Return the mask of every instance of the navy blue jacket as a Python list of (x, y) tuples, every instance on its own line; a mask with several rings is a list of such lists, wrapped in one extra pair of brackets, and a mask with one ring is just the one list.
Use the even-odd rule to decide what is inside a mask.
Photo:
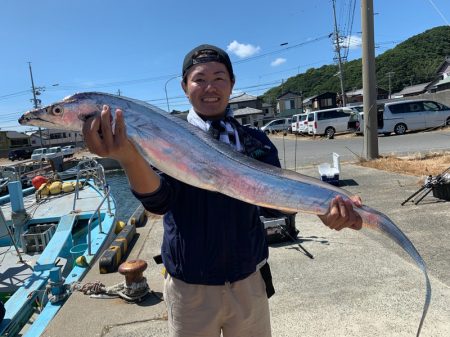
[[(234, 282), (245, 278), (255, 271), (257, 264), (268, 257), (268, 247), (266, 241), (264, 229), (259, 217), (260, 213), (259, 207), (232, 198), (222, 194), (205, 190), (188, 185), (164, 174), (161, 174), (161, 187), (152, 194), (142, 194), (134, 193), (148, 211), (158, 214), (163, 214), (164, 233), (161, 253), (164, 265), (169, 274), (188, 283), (210, 285), (221, 285), (227, 282)], [(244, 127), (247, 134), (258, 140), (264, 145), (266, 150), (257, 154), (256, 159), (280, 167), (277, 150), (266, 135), (261, 131)]]

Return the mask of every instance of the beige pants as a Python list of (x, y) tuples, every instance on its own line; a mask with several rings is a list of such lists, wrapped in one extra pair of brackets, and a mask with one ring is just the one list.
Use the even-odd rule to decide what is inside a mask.
[(169, 337), (219, 337), (222, 331), (223, 337), (271, 337), (269, 306), (264, 283), (259, 270), (243, 280), (219, 286), (212, 286), (188, 284), (167, 274), (164, 287), (164, 297), (168, 312)]

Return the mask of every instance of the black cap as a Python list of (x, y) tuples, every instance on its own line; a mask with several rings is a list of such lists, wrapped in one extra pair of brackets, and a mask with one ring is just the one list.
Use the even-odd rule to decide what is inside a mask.
[(202, 44), (192, 50), (185, 56), (183, 64), (182, 73), (184, 79), (187, 72), (193, 65), (201, 63), (214, 62), (218, 62), (224, 64), (228, 71), (232, 80), (234, 79), (234, 75), (232, 65), (229, 57), (227, 53), (223, 50), (215, 46), (206, 44)]

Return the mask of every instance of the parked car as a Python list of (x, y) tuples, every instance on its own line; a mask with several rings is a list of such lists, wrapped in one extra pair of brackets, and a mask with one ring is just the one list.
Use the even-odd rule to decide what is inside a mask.
[(70, 145), (62, 147), (62, 151), (64, 158), (71, 157), (75, 154), (75, 146), (73, 145)]
[(49, 148), (46, 154), (44, 154), (44, 158), (48, 160), (48, 159), (52, 159), (61, 156), (63, 156), (62, 148), (59, 146), (55, 146), (57, 147), (53, 147)]
[(17, 150), (13, 150), (9, 151), (8, 155), (8, 159), (12, 161), (16, 160), (20, 160), (27, 159), (31, 158), (32, 152), (30, 149), (15, 149)]
[(48, 149), (46, 148), (40, 148), (33, 150), (31, 157), (32, 160), (39, 161), (45, 160), (45, 154), (47, 153)]
[(315, 135), (325, 135), (329, 139), (333, 139), (335, 134), (338, 133), (347, 132), (348, 126), (348, 121), (352, 113), (351, 109), (345, 107), (343, 108), (336, 108), (314, 111), (308, 114), (308, 134)]
[(292, 116), (292, 122), (291, 127), (292, 133), (296, 134), (300, 134), (307, 133), (308, 129), (308, 122), (307, 118), (308, 114), (307, 113), (303, 113), (301, 114), (297, 114)]
[[(388, 136), (393, 132), (398, 135), (404, 134), (408, 130), (420, 130), (442, 126), (446, 125), (450, 125), (450, 108), (438, 102), (429, 100), (410, 100), (406, 101), (398, 101), (378, 105), (377, 112), (377, 123), (378, 133)], [(361, 112), (359, 115), (351, 117), (351, 121), (358, 119), (359, 129), (360, 134), (364, 132), (364, 116)], [(349, 128), (356, 126), (356, 120), (354, 124), (349, 122)]]
[(291, 118), (283, 118), (281, 119), (276, 119), (269, 122), (265, 125), (261, 127), (261, 130), (265, 132), (266, 134), (275, 133), (281, 131), (287, 132), (291, 126)]
[(408, 130), (419, 130), (447, 125), (450, 125), (450, 108), (438, 102), (430, 100), (410, 100), (408, 101), (402, 101), (387, 103), (384, 106), (382, 118), (379, 118), (378, 125), (379, 132), (389, 136), (393, 132), (398, 135), (404, 134)]

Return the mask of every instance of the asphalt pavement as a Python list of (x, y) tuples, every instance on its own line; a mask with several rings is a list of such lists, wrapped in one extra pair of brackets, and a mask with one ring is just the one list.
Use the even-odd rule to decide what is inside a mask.
[[(346, 230), (338, 232), (327, 229), (315, 215), (296, 214), (296, 226), (300, 231), (297, 242), (275, 245), (270, 248), (270, 260), (276, 293), (270, 300), (273, 337), (322, 336), (388, 337), (415, 336), (425, 299), (425, 284), (422, 272), (415, 266), (414, 261), (389, 239), (379, 233), (365, 229), (360, 231)], [(363, 167), (344, 162), (341, 167), (341, 187), (362, 197), (364, 203), (388, 215), (411, 240), (427, 264), (432, 287), (432, 301), (420, 336), (450, 337), (450, 203), (433, 197), (431, 193), (416, 206), (410, 201), (403, 207), (400, 203), (418, 189), (421, 183), (417, 177), (391, 173)], [(118, 336), (167, 336), (166, 320), (167, 316), (162, 296), (163, 282), (160, 265), (154, 263), (153, 256), (158, 254), (161, 242), (162, 226), (160, 217), (151, 216), (145, 226), (138, 228), (138, 238), (128, 259), (139, 258), (148, 262), (148, 268), (144, 273), (153, 292), (142, 303), (131, 304), (119, 299), (95, 299), (80, 293), (73, 294), (47, 329), (43, 336)], [(120, 274), (98, 274), (98, 266), (94, 266), (83, 282), (99, 280), (109, 287), (124, 280)], [(318, 177), (316, 165), (299, 169), (302, 174)], [(299, 244), (313, 255), (313, 259), (306, 256)]]
[[(282, 167), (290, 169), (316, 164), (329, 160), (332, 152), (338, 153), (341, 157), (341, 161), (354, 161), (364, 156), (364, 137), (349, 133), (336, 135), (334, 139), (330, 140), (324, 137), (298, 136), (291, 134), (284, 135), (280, 133), (269, 136), (277, 148)], [(450, 126), (439, 130), (424, 132), (408, 132), (407, 134), (399, 136), (393, 135), (387, 137), (380, 135), (378, 138), (378, 149), (380, 155), (393, 155), (400, 156), (415, 155), (419, 153), (441, 152), (449, 150), (450, 130)]]

